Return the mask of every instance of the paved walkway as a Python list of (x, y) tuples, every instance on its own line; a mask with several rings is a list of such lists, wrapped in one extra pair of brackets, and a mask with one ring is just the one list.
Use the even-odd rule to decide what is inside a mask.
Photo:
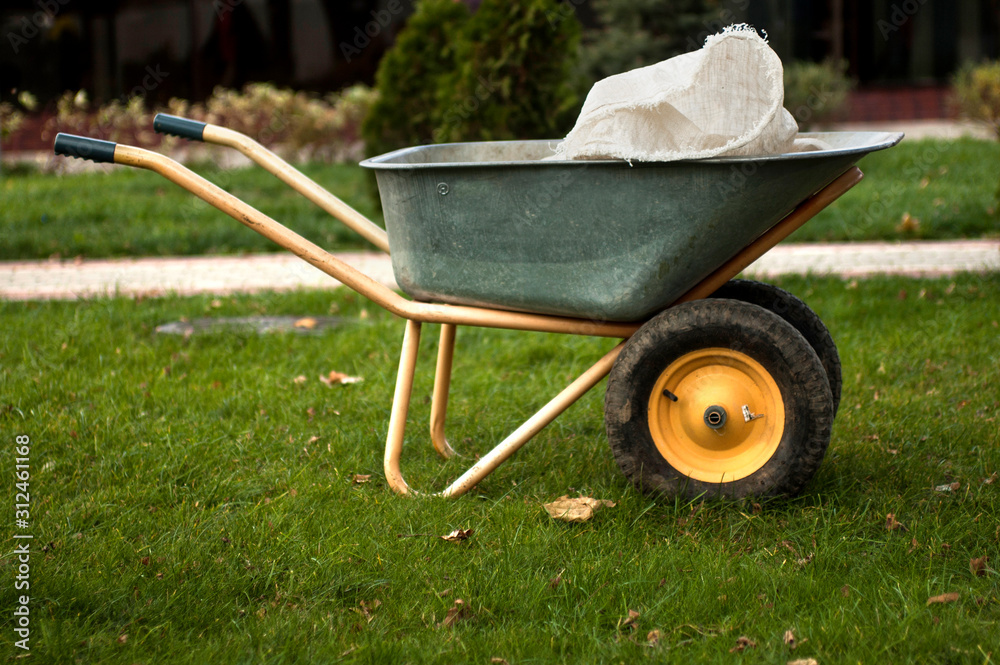
[[(0, 299), (15, 300), (52, 299), (74, 299), (108, 295), (157, 296), (172, 293), (183, 295), (202, 293), (222, 294), (305, 288), (336, 288), (340, 284), (292, 254), (103, 260), (0, 262)], [(1000, 241), (956, 241), (946, 242), (805, 244), (785, 244), (775, 247), (747, 270), (745, 274), (759, 278), (788, 274), (837, 275), (843, 277), (862, 277), (880, 274), (915, 276), (941, 276), (968, 271), (979, 272), (1000, 271)], [(377, 252), (348, 252), (337, 256), (382, 283), (396, 288), (388, 256)]]

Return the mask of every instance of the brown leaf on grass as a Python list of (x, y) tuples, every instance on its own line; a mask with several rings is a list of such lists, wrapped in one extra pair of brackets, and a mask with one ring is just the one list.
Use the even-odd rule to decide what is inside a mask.
[(793, 650), (796, 646), (796, 638), (792, 630), (788, 629), (790, 630), (786, 630), (783, 636), (783, 642), (787, 645)]
[(648, 646), (653, 647), (658, 646), (662, 638), (661, 630), (657, 629), (653, 629), (647, 634), (646, 641)]
[(464, 618), (465, 612), (465, 602), (461, 599), (456, 599), (453, 606), (449, 609), (445, 618), (439, 625), (440, 627), (447, 628), (451, 628), (459, 621)]
[(128, 634), (127, 633), (120, 635), (117, 639), (117, 643), (122, 644), (123, 644), (127, 643), (128, 639)]
[(615, 507), (615, 503), (608, 500), (600, 500), (589, 497), (582, 497), (570, 498), (566, 494), (556, 500), (543, 506), (547, 512), (552, 518), (570, 522), (585, 522), (591, 519), (598, 508), (606, 507)]
[(934, 604), (956, 602), (959, 598), (959, 594), (956, 592), (951, 592), (931, 597), (927, 601), (927, 606)]
[(729, 650), (730, 653), (741, 652), (746, 649), (750, 648), (754, 648), (757, 646), (756, 642), (745, 636), (740, 636), (737, 640), (737, 642), (735, 646)]
[(365, 618), (367, 623), (373, 622), (374, 618), (373, 611), (378, 608), (382, 604), (380, 600), (376, 599), (370, 602), (360, 601), (360, 612)]
[(472, 528), (468, 529), (457, 529), (444, 536), (440, 536), (441, 539), (450, 542), (461, 542), (469, 539), (474, 532)]
[(911, 547), (908, 551), (907, 554), (912, 554), (919, 546), (919, 544), (916, 538), (915, 537), (911, 539)]
[(307, 380), (307, 378), (303, 375), (297, 375), (292, 381), (293, 384), (299, 385), (304, 384)]
[(971, 558), (969, 564), (971, 573), (975, 576), (985, 576), (987, 572), (988, 557), (984, 556), (985, 557)]
[(939, 485), (935, 487), (935, 491), (942, 492), (953, 492), (958, 490), (961, 486), (960, 482), (956, 481), (948, 484)]
[(619, 620), (617, 627), (619, 631), (626, 629), (633, 629), (637, 627), (637, 623), (640, 613), (630, 609), (627, 616)]
[(331, 371), (325, 376), (321, 375), (319, 378), (322, 382), (329, 386), (338, 385), (347, 385), (357, 383), (363, 381), (363, 377), (355, 377), (336, 371)]
[(509, 662), (505, 659), (497, 657), (491, 657), (490, 663), (494, 665), (509, 665)]
[(898, 530), (907, 531), (907, 527), (896, 519), (894, 513), (888, 513), (886, 517), (885, 523), (887, 530), (892, 531)]
[(841, 589), (841, 595), (844, 597), (849, 597), (850, 593), (850, 588), (848, 585), (844, 585)]
[(990, 485), (994, 483), (998, 478), (998, 472), (994, 471), (989, 477), (982, 480), (982, 484), (986, 485)]
[(352, 480), (353, 484), (360, 485), (369, 482), (371, 478), (371, 474), (354, 474)]
[(899, 224), (895, 227), (897, 232), (903, 233), (916, 231), (920, 226), (920, 219), (911, 215), (909, 212), (904, 212), (902, 216)]
[(315, 328), (317, 324), (316, 318), (309, 317), (305, 317), (299, 319), (294, 322), (293, 327), (297, 328), (310, 330)]
[(818, 665), (818, 661), (812, 658), (807, 658), (803, 659), (797, 659), (792, 661), (788, 661), (786, 665)]
[(554, 589), (560, 585), (562, 581), (561, 573), (555, 577), (550, 579), (549, 584), (548, 583), (549, 588)]

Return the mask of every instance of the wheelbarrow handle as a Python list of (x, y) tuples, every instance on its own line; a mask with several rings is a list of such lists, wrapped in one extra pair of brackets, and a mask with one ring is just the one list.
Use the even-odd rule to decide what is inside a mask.
[(54, 152), (58, 155), (89, 160), (99, 163), (114, 163), (114, 155), (117, 144), (114, 142), (60, 133), (55, 137)]
[(235, 149), (274, 175), (325, 211), (386, 253), (390, 251), (388, 238), (386, 231), (262, 145), (248, 136), (230, 129), (216, 125), (165, 114), (156, 114), (153, 125), (155, 131)]
[(204, 141), (203, 135), (206, 125), (206, 123), (166, 114), (160, 113), (154, 117), (153, 127), (156, 132), (163, 134), (171, 135), (191, 140)]

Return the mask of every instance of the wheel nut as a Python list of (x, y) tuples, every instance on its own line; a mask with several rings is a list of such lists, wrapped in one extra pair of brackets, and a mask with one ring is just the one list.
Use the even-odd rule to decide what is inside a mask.
[(720, 429), (726, 424), (727, 414), (723, 407), (716, 405), (714, 405), (707, 408), (704, 414), (704, 421), (711, 429)]

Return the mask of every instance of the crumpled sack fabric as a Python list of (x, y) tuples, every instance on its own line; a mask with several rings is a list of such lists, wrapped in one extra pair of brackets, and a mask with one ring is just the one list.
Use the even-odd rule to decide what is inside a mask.
[(557, 147), (552, 159), (618, 159), (659, 162), (713, 157), (766, 155), (823, 148), (822, 142), (806, 139), (796, 142), (798, 127), (792, 115), (783, 107), (783, 69), (779, 57), (751, 26), (740, 24), (727, 27), (721, 33), (708, 37), (702, 49), (598, 81), (590, 91), (574, 128)]

